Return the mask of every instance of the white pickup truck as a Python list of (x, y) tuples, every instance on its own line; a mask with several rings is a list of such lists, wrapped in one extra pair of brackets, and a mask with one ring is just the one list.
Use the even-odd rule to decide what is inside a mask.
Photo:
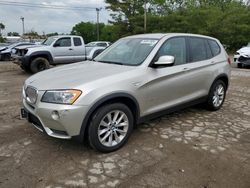
[(40, 45), (26, 46), (18, 47), (13, 50), (12, 58), (14, 63), (20, 65), (21, 68), (28, 72), (36, 73), (49, 68), (51, 64), (52, 65), (64, 64), (78, 62), (83, 61), (88, 59), (92, 59), (103, 51), (107, 47), (96, 47), (89, 49), (85, 45), (83, 38), (79, 36), (69, 35), (63, 35), (59, 36), (54, 36), (50, 37), (46, 40)]

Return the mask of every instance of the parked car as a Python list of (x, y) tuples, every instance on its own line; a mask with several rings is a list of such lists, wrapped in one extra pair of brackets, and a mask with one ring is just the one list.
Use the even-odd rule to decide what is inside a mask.
[(102, 52), (106, 48), (98, 49), (92, 48), (87, 54), (84, 42), (83, 37), (71, 35), (62, 35), (60, 36), (54, 36), (50, 37), (42, 43), (42, 45), (31, 46), (19, 47), (15, 48), (16, 51), (14, 56), (14, 63), (18, 64), (23, 69), (29, 72), (36, 73), (49, 68), (51, 64), (52, 65), (65, 64), (71, 63), (78, 62), (88, 59), (92, 59), (98, 54)]
[(112, 44), (111, 43), (106, 41), (94, 41), (96, 42), (91, 42), (87, 44), (86, 45), (86, 49), (87, 59), (90, 60), (97, 56), (98, 55), (108, 47)]
[(86, 43), (86, 47), (107, 47), (111, 45), (111, 42), (105, 41), (93, 41), (95, 42), (91, 42), (87, 44)]
[(22, 117), (27, 118), (36, 128), (50, 136), (65, 139), (76, 138), (82, 141), (85, 136), (93, 148), (102, 152), (112, 152), (122, 147), (128, 140), (135, 125), (164, 114), (199, 103), (204, 103), (209, 110), (216, 111), (222, 107), (229, 84), (230, 70), (230, 60), (222, 45), (217, 39), (201, 35), (185, 34), (146, 34), (132, 36), (120, 39), (98, 56), (92, 61), (82, 62), (76, 64), (63, 66), (45, 71), (30, 77), (25, 81), (23, 89), (23, 107), (21, 111)]
[(242, 47), (242, 48), (238, 50), (234, 56), (234, 61), (237, 65), (238, 68), (242, 68), (246, 66), (249, 66), (250, 64), (250, 43), (247, 43), (249, 44), (245, 47)]
[(19, 43), (14, 43), (7, 46), (1, 47), (0, 48), (0, 60), (7, 61), (11, 59), (11, 54), (13, 49), (17, 47), (20, 47), (26, 45), (35, 45), (34, 43), (24, 42), (17, 42)]

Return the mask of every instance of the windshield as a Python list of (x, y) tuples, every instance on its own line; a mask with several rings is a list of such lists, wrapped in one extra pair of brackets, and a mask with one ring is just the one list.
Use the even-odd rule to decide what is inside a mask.
[(42, 44), (45, 45), (49, 46), (58, 38), (54, 37), (49, 37), (49, 38), (45, 40)]
[(133, 38), (125, 38), (127, 39), (122, 39), (118, 41), (105, 50), (105, 51), (95, 58), (94, 60), (97, 61), (105, 63), (111, 63), (124, 65), (128, 65), (135, 66), (141, 64), (147, 57), (154, 47), (158, 41), (157, 39), (153, 39)]

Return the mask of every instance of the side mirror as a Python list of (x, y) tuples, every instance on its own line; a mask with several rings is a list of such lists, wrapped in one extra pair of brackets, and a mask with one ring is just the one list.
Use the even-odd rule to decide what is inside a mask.
[(158, 61), (155, 62), (154, 65), (161, 66), (165, 66), (169, 65), (169, 66), (174, 64), (175, 58), (174, 56), (166, 55), (167, 56), (163, 56), (159, 57)]
[(59, 43), (56, 43), (52, 46), (55, 47), (59, 47), (60, 46)]

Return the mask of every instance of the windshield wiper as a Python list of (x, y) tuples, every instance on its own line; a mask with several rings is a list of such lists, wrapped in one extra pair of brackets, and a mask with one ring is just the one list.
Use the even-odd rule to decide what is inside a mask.
[(124, 65), (124, 64), (120, 62), (106, 61), (98, 61), (98, 62), (111, 64)]

